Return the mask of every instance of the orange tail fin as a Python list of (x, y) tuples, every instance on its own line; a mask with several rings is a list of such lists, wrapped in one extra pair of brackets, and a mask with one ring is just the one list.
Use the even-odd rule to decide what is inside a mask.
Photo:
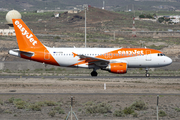
[(21, 19), (12, 19), (15, 31), (18, 44), (20, 52), (21, 51), (30, 51), (34, 49), (44, 48), (44, 46), (32, 32), (27, 26)]

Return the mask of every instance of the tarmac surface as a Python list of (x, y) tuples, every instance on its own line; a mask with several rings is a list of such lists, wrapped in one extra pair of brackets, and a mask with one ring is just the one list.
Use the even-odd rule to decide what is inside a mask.
[[(22, 79), (23, 83), (28, 82), (30, 82), (30, 79), (42, 79), (42, 78), (46, 80), (53, 80), (58, 78), (62, 79), (64, 78), (68, 80), (69, 79), (73, 80), (82, 79), (90, 79), (93, 81), (95, 81), (101, 79), (108, 81), (110, 81), (113, 79), (123, 79), (124, 81), (127, 80), (134, 79), (132, 80), (141, 79), (141, 81), (145, 81), (149, 79), (149, 78), (154, 81), (158, 81), (159, 79), (163, 79), (167, 81), (169, 81), (172, 79), (177, 79), (177, 81), (180, 77), (180, 76), (153, 76), (149, 77), (141, 76), (99, 76), (95, 77), (87, 76), (23, 76), (15, 75), (11, 75), (9, 76), (0, 76), (0, 78), (4, 79), (6, 82), (10, 83), (11, 79)], [(121, 90), (121, 92), (107, 92), (109, 93), (103, 92), (88, 92), (90, 93), (84, 92), (56, 92), (58, 91), (51, 93), (45, 91), (45, 92), (38, 93), (34, 92), (21, 92), (13, 91), (13, 90), (8, 93), (6, 92), (1, 92), (0, 95), (98, 95), (105, 95), (103, 96), (110, 95), (178, 95), (179, 97), (180, 93), (175, 92), (177, 93), (172, 92), (168, 93), (162, 92), (161, 93), (157, 92), (150, 92), (146, 93), (138, 92), (132, 93), (134, 92), (124, 92), (124, 94)], [(58, 83), (61, 84), (63, 83)], [(117, 83), (120, 84), (122, 83)], [(94, 84), (96, 84), (95, 82)]]
[(144, 78), (145, 79), (149, 78), (156, 79), (161, 79), (159, 78), (165, 79), (169, 79), (173, 78), (172, 79), (176, 78), (180, 78), (180, 76), (152, 76), (148, 77), (142, 76), (99, 76), (95, 77), (89, 76), (27, 76), (15, 75), (12, 75), (8, 76), (0, 76), (0, 78), (68, 78), (66, 79), (70, 78), (73, 79), (71, 78), (77, 79), (84, 78), (99, 79), (103, 79), (118, 78), (124, 78), (124, 79), (128, 78), (126, 79), (131, 78), (136, 79), (136, 78), (140, 79), (138, 78), (142, 79)]

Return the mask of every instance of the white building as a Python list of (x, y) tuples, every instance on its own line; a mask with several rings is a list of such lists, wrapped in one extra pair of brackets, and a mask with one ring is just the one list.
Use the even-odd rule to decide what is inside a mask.
[(179, 23), (180, 22), (179, 18), (177, 19), (171, 19), (171, 22), (175, 23)]
[(0, 29), (0, 36), (16, 36), (15, 31), (14, 29)]

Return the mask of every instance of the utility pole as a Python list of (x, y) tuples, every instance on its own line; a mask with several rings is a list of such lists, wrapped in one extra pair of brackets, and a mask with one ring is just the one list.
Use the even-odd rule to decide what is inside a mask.
[(72, 119), (73, 117), (73, 113), (76, 119), (77, 120), (78, 120), (77, 116), (76, 115), (73, 111), (72, 109), (73, 105), (73, 103), (75, 99), (72, 95), (70, 99), (71, 99), (71, 112), (70, 110), (67, 116), (66, 120), (68, 120), (69, 115), (71, 114), (71, 120), (74, 120)]
[(87, 39), (86, 34), (86, 10), (88, 10), (88, 5), (86, 4), (84, 4), (85, 16), (85, 49), (86, 47), (86, 37)]
[(158, 105), (159, 99), (159, 95), (157, 95), (157, 120), (159, 120), (158, 111)]
[(104, 11), (105, 7), (105, 1), (103, 1), (103, 6), (102, 8)]
[(132, 10), (134, 14), (134, 18), (135, 17), (135, 13), (134, 4), (132, 4)]
[(115, 30), (114, 32), (114, 42), (115, 40)]
[(72, 120), (72, 113), (73, 101), (73, 96), (71, 96), (71, 120)]
[(132, 32), (132, 36), (135, 37), (136, 37), (136, 33), (135, 22), (135, 17), (133, 17), (133, 23)]

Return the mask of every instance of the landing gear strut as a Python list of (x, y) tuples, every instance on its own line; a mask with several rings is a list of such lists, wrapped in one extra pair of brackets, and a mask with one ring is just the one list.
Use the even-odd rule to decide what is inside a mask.
[(150, 69), (146, 68), (146, 77), (150, 77), (150, 73), (149, 75), (148, 70)]
[(91, 73), (92, 78), (93, 77), (95, 77), (99, 74), (97, 72), (93, 70)]

